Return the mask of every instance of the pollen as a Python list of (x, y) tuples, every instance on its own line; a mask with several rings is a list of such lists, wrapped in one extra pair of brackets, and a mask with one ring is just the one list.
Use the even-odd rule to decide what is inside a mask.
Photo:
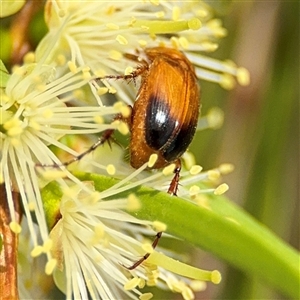
[(128, 118), (131, 114), (132, 110), (129, 106), (122, 106), (120, 110), (120, 112), (124, 118)]
[(153, 227), (156, 232), (165, 232), (167, 229), (167, 225), (165, 223), (158, 221), (154, 221), (152, 224)]
[(122, 35), (118, 35), (116, 38), (116, 39), (119, 43), (119, 44), (123, 45), (127, 45), (128, 43), (127, 39), (123, 36)]
[(157, 18), (164, 18), (165, 16), (165, 12), (163, 11), (158, 11), (160, 12), (156, 12), (155, 15)]
[(98, 87), (97, 94), (100, 96), (106, 94), (108, 92), (108, 88), (106, 87), (100, 87), (99, 89)]
[(140, 39), (138, 42), (141, 47), (146, 47), (148, 43), (146, 40)]
[(151, 293), (145, 293), (141, 295), (140, 294), (139, 299), (142, 300), (149, 300), (153, 298), (153, 294)]
[(113, 108), (117, 110), (118, 111), (122, 109), (120, 108), (124, 107), (124, 105), (121, 101), (117, 101), (119, 102), (114, 103), (113, 107), (115, 107)]
[(191, 300), (195, 299), (195, 296), (193, 292), (190, 288), (186, 286), (183, 290), (182, 293), (182, 297), (183, 295), (184, 300)]
[(158, 6), (160, 4), (160, 0), (150, 0), (150, 3), (156, 6)]
[(147, 282), (147, 286), (155, 286), (157, 285), (158, 277), (158, 273), (155, 271), (151, 271), (153, 272), (150, 272), (146, 275), (148, 275)]
[(228, 74), (223, 74), (223, 76), (221, 78), (220, 83), (221, 87), (222, 87), (227, 90), (231, 90), (235, 86), (235, 82), (233, 76), (232, 76)]
[(28, 209), (32, 212), (35, 210), (36, 206), (35, 202), (34, 201), (30, 201), (29, 203), (28, 201)]
[(98, 124), (104, 124), (104, 118), (102, 116), (98, 115), (94, 117), (94, 122)]
[(179, 41), (177, 37), (171, 37), (170, 41), (172, 46), (173, 47), (177, 49), (179, 48)]
[(78, 99), (83, 100), (85, 96), (83, 91), (79, 89), (77, 89), (72, 92), (72, 93), (74, 97)]
[(53, 110), (49, 109), (45, 109), (44, 111), (43, 109), (42, 115), (44, 118), (49, 119), (52, 117), (53, 117)]
[(237, 69), (237, 76), (236, 74), (238, 82), (241, 86), (246, 86), (250, 84), (250, 76), (249, 72), (246, 68), (242, 68), (242, 67)]
[(103, 238), (105, 234), (105, 230), (102, 224), (98, 224), (94, 226), (94, 233), (96, 238), (97, 236), (97, 239), (101, 239)]
[(127, 124), (123, 122), (121, 122), (118, 127), (118, 131), (123, 135), (127, 135), (129, 132), (129, 128)]
[(45, 241), (43, 245), (43, 252), (45, 253), (49, 252), (52, 248), (53, 244), (53, 240), (51, 239), (49, 239)]
[(115, 88), (111, 86), (110, 86), (108, 90), (109, 93), (111, 94), (115, 94), (117, 92)]
[(222, 23), (220, 19), (213, 19), (208, 22), (207, 21), (207, 25), (213, 32), (215, 37), (221, 38), (227, 35), (227, 31), (226, 29), (222, 27)]
[(215, 270), (211, 272), (211, 282), (215, 284), (219, 284), (220, 283), (222, 278), (220, 272), (216, 270)]
[(199, 194), (200, 190), (200, 187), (199, 187), (195, 185), (194, 185), (190, 187), (189, 192), (190, 196), (194, 196), (198, 194)]
[(67, 174), (66, 171), (58, 170), (49, 170), (42, 172), (42, 175), (44, 179), (49, 180), (53, 180), (61, 178), (64, 178), (66, 175)]
[(178, 38), (179, 43), (183, 49), (188, 49), (189, 45), (189, 44), (188, 40), (184, 37), (179, 37), (179, 40)]
[(30, 254), (32, 258), (33, 257), (36, 257), (42, 254), (43, 252), (43, 247), (40, 245), (38, 245), (34, 247)]
[(21, 227), (17, 222), (13, 221), (11, 222), (10, 222), (9, 226), (12, 232), (16, 234), (17, 234), (21, 233), (22, 229)]
[(221, 195), (225, 193), (227, 190), (228, 192), (229, 186), (226, 184), (224, 183), (222, 184), (215, 189), (214, 192), (215, 195)]
[(94, 71), (94, 74), (99, 78), (101, 78), (105, 76), (106, 74), (107, 73), (103, 70), (102, 69)]
[(131, 290), (135, 288), (139, 285), (140, 281), (140, 278), (136, 277), (133, 278), (126, 283), (125, 282), (124, 288), (126, 291)]
[(116, 173), (116, 169), (114, 165), (110, 164), (108, 166), (107, 164), (106, 170), (109, 175), (114, 175)]
[(191, 169), (192, 167), (192, 166), (196, 165), (196, 161), (194, 156), (191, 152), (187, 151), (183, 154), (182, 158), (184, 161), (185, 165), (187, 169)]
[(67, 64), (70, 71), (75, 74), (76, 72), (77, 74), (77, 67), (75, 63), (71, 61), (67, 61), (69, 62)]
[(13, 128), (12, 128), (7, 131), (7, 135), (12, 136), (10, 137), (15, 136), (16, 136), (20, 135), (23, 131), (21, 127), (15, 127)]
[(221, 174), (227, 174), (231, 173), (234, 169), (234, 165), (229, 163), (223, 163), (225, 164), (221, 164), (218, 169), (220, 170)]
[(119, 25), (112, 23), (107, 23), (106, 26), (108, 29), (114, 30), (118, 30), (120, 28)]
[(21, 143), (20, 139), (18, 138), (11, 138), (10, 142), (12, 146), (16, 147), (20, 145)]
[(57, 260), (55, 259), (50, 259), (47, 263), (45, 267), (45, 272), (47, 275), (51, 275), (53, 272), (57, 264)]
[(192, 290), (196, 292), (203, 291), (205, 290), (207, 286), (206, 282), (198, 280), (192, 280), (189, 285)]
[(145, 279), (141, 278), (140, 279), (139, 286), (138, 284), (139, 289), (143, 289), (145, 287), (146, 283)]
[(156, 162), (158, 158), (158, 155), (156, 154), (151, 154), (151, 155), (148, 162), (148, 167), (151, 168), (153, 167)]
[(200, 29), (201, 25), (202, 25), (200, 20), (197, 18), (193, 18), (189, 20), (188, 23), (188, 28), (192, 30), (196, 30)]
[(218, 44), (206, 41), (204, 42), (202, 42), (201, 45), (204, 51), (209, 52), (213, 52), (217, 50), (218, 48)]
[(114, 50), (111, 50), (109, 53), (109, 58), (114, 59), (112, 60), (118, 61), (122, 59), (122, 53), (118, 51)]
[(222, 127), (224, 120), (224, 111), (217, 107), (213, 107), (215, 108), (210, 109), (207, 115), (207, 118), (208, 126), (213, 129), (217, 129), (221, 127)]
[(190, 169), (189, 171), (191, 175), (196, 175), (200, 173), (202, 170), (204, 168), (199, 165), (193, 165)]
[(214, 181), (220, 178), (220, 172), (217, 170), (210, 170), (206, 173), (208, 174), (208, 179)]
[(128, 199), (127, 208), (128, 211), (136, 211), (140, 209), (141, 208), (141, 204), (140, 200), (133, 194), (130, 194), (127, 199)]
[(33, 129), (39, 131), (40, 129), (40, 124), (33, 120), (32, 120), (29, 122), (29, 126)]
[(25, 64), (34, 63), (35, 61), (35, 56), (34, 52), (29, 52), (24, 56), (23, 60)]
[(177, 21), (180, 17), (181, 12), (179, 7), (178, 6), (174, 6), (172, 10), (172, 20)]
[(208, 13), (207, 9), (201, 8), (197, 10), (195, 11), (197, 12), (195, 12), (198, 17), (202, 18), (206, 18), (208, 16), (209, 12)]
[(163, 175), (167, 176), (173, 174), (175, 168), (175, 164), (173, 163), (169, 165), (164, 168), (162, 172), (163, 174)]
[(11, 118), (11, 119), (5, 122), (3, 126), (6, 131), (7, 129), (7, 135), (12, 136), (10, 137), (18, 135), (23, 131), (21, 125), (22, 127), (22, 123), (19, 119), (15, 118)]
[(83, 79), (86, 80), (91, 79), (92, 76), (90, 72), (88, 71), (82, 71)]
[(149, 243), (144, 243), (143, 245), (142, 243), (142, 248), (145, 252), (149, 253), (153, 253), (154, 250), (151, 244)]
[(124, 72), (124, 75), (130, 75), (133, 71), (133, 67), (129, 66), (127, 67), (126, 68)]
[(60, 54), (56, 57), (56, 61), (59, 66), (63, 66), (65, 65), (67, 60), (66, 57), (62, 54)]

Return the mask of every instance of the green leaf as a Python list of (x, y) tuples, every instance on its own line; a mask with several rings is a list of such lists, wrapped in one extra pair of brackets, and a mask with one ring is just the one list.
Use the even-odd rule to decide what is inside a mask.
[[(299, 254), (292, 248), (276, 236), (269, 230), (236, 205), (232, 203), (223, 196), (209, 196), (200, 206), (177, 197), (173, 197), (166, 193), (157, 191), (144, 187), (138, 187), (114, 196), (114, 198), (122, 197), (134, 193), (138, 196), (142, 204), (142, 208), (137, 212), (133, 213), (137, 218), (151, 220), (158, 220), (167, 224), (167, 232), (214, 254), (240, 269), (258, 277), (291, 297), (298, 297), (300, 277), (299, 272)], [(80, 180), (94, 181), (96, 190), (103, 191), (119, 181), (103, 176), (85, 173), (75, 173)]]
[(6, 68), (1, 59), (0, 60), (0, 88), (2, 88), (6, 87), (7, 82), (10, 76), (9, 73)]

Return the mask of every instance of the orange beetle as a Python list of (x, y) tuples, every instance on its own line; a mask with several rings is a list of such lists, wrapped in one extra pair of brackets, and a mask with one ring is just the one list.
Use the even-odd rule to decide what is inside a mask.
[(149, 61), (143, 61), (145, 67), (138, 70), (142, 77), (141, 84), (132, 110), (131, 119), (130, 163), (134, 168), (138, 168), (146, 162), (151, 154), (156, 153), (158, 158), (153, 168), (162, 168), (177, 160), (186, 150), (193, 138), (196, 128), (199, 113), (200, 93), (194, 68), (184, 54), (177, 50), (163, 47), (157, 47), (144, 50), (146, 57)]
[[(130, 163), (132, 167), (137, 168), (148, 162), (149, 158), (152, 154), (157, 154), (157, 159), (152, 168), (157, 169), (162, 168), (172, 163), (175, 163), (174, 176), (170, 184), (168, 191), (169, 194), (176, 195), (179, 181), (179, 175), (181, 167), (180, 158), (187, 149), (194, 136), (198, 120), (200, 101), (200, 90), (194, 68), (184, 54), (178, 50), (162, 47), (144, 49), (145, 58), (141, 60), (137, 55), (128, 54), (124, 55), (129, 59), (142, 63), (135, 71), (128, 75), (110, 75), (100, 79), (134, 79), (138, 76), (141, 76), (141, 84), (134, 103), (130, 117), (124, 120), (123, 116), (119, 115), (114, 119), (120, 119), (129, 124), (131, 135), (129, 150), (130, 154)], [(113, 128), (105, 131), (100, 139), (86, 151), (73, 159), (63, 164), (66, 166), (73, 162), (81, 159), (82, 157), (91, 152), (110, 138), (114, 131)], [(146, 253), (143, 257), (126, 269), (133, 270), (149, 257), (150, 253)], [(152, 246), (155, 248), (163, 232), (158, 232)]]

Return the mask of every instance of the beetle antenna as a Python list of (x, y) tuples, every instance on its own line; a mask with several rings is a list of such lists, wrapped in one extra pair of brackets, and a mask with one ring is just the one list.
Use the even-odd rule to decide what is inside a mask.
[(34, 166), (46, 168), (47, 167), (51, 167), (55, 168), (60, 167), (66, 167), (73, 163), (82, 159), (83, 157), (97, 149), (98, 147), (102, 145), (106, 142), (108, 142), (111, 148), (110, 140), (112, 139), (112, 134), (114, 133), (115, 129), (109, 129), (105, 130), (102, 136), (88, 149), (77, 156), (75, 156), (70, 160), (66, 162), (62, 162), (61, 164), (52, 164), (46, 165), (48, 164), (42, 164), (38, 163)]

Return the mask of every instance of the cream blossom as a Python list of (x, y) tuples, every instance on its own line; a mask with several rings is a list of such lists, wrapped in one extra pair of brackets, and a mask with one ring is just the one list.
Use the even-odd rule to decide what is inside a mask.
[[(222, 27), (221, 21), (213, 18), (212, 11), (208, 5), (201, 1), (121, 1), (117, 2), (101, 1), (71, 1), (49, 0), (46, 5), (45, 14), (46, 22), (49, 28), (49, 32), (40, 43), (36, 52), (38, 60), (50, 51), (46, 59), (61, 66), (64, 71), (67, 62), (71, 61), (75, 66), (89, 65), (91, 69), (97, 76), (101, 77), (105, 75), (126, 74), (137, 67), (137, 63), (127, 59), (123, 56), (128, 53), (137, 55), (137, 51), (142, 53), (143, 49), (158, 46), (164, 46), (178, 49), (184, 52), (196, 68), (196, 73), (199, 79), (215, 82), (228, 89), (233, 87), (236, 79), (240, 84), (245, 85), (249, 83), (249, 73), (243, 68), (237, 67), (234, 63), (228, 60), (223, 62), (208, 57), (203, 53), (215, 51), (218, 47), (217, 40), (227, 35), (226, 29)], [(131, 105), (133, 96), (132, 90), (123, 85), (116, 96)], [(109, 89), (112, 85), (119, 90), (119, 85), (110, 81), (110, 83), (104, 82)], [(59, 40), (54, 45), (53, 40)]]
[[(213, 18), (211, 8), (202, 1), (72, 1), (48, 0), (45, 6), (45, 17), (49, 32), (40, 42), (34, 54), (28, 54), (23, 66), (14, 69), (5, 87), (1, 92), (1, 122), (0, 126), (1, 150), (0, 175), (5, 187), (12, 221), (10, 225), (12, 231), (22, 234), (22, 227), (14, 219), (15, 205), (12, 194), (19, 192), (30, 237), (31, 259), (46, 254), (45, 274), (53, 275), (57, 285), (66, 295), (67, 299), (121, 299), (125, 297), (146, 300), (153, 296), (147, 290), (147, 286), (157, 286), (181, 293), (184, 299), (194, 299), (194, 291), (204, 289), (203, 279), (218, 283), (221, 275), (216, 271), (208, 272), (185, 265), (162, 254), (163, 248), (152, 249), (151, 242), (142, 240), (146, 235), (150, 240), (157, 232), (165, 231), (164, 224), (142, 220), (133, 216), (132, 212), (139, 207), (138, 194), (123, 198), (119, 195), (138, 186), (147, 186), (160, 191), (166, 191), (173, 175), (174, 165), (169, 166), (160, 171), (148, 172), (146, 164), (134, 171), (124, 159), (124, 150), (115, 143), (106, 144), (78, 162), (74, 162), (66, 167), (64, 163), (69, 160), (61, 152), (70, 154), (72, 159), (89, 148), (102, 132), (110, 128), (127, 135), (129, 129), (121, 122), (111, 122), (117, 113), (128, 117), (128, 105), (133, 103), (139, 82), (129, 84), (121, 80), (107, 80), (103, 76), (128, 74), (138, 67), (138, 61), (128, 59), (128, 54), (142, 56), (145, 48), (160, 46), (175, 48), (183, 51), (195, 67), (198, 79), (215, 82), (228, 89), (233, 87), (236, 81), (243, 85), (248, 83), (248, 72), (229, 61), (223, 62), (210, 58), (203, 54), (218, 49), (217, 40), (227, 35), (219, 20)], [(231, 171), (232, 165), (225, 164), (213, 170), (202, 172), (202, 168), (195, 164), (192, 153), (186, 152), (183, 157), (186, 168), (181, 174), (179, 196), (196, 204), (203, 204), (203, 195), (208, 193), (223, 194), (229, 187), (225, 184), (220, 184), (220, 175)], [(82, 180), (74, 175), (81, 170), (118, 178), (120, 182), (99, 192), (91, 181)], [(215, 110), (198, 120), (198, 128), (208, 127), (217, 128), (222, 121), (222, 112)], [(148, 259), (132, 271), (126, 268), (146, 253), (151, 253)], [(212, 182), (219, 187), (207, 188), (203, 181)]]

